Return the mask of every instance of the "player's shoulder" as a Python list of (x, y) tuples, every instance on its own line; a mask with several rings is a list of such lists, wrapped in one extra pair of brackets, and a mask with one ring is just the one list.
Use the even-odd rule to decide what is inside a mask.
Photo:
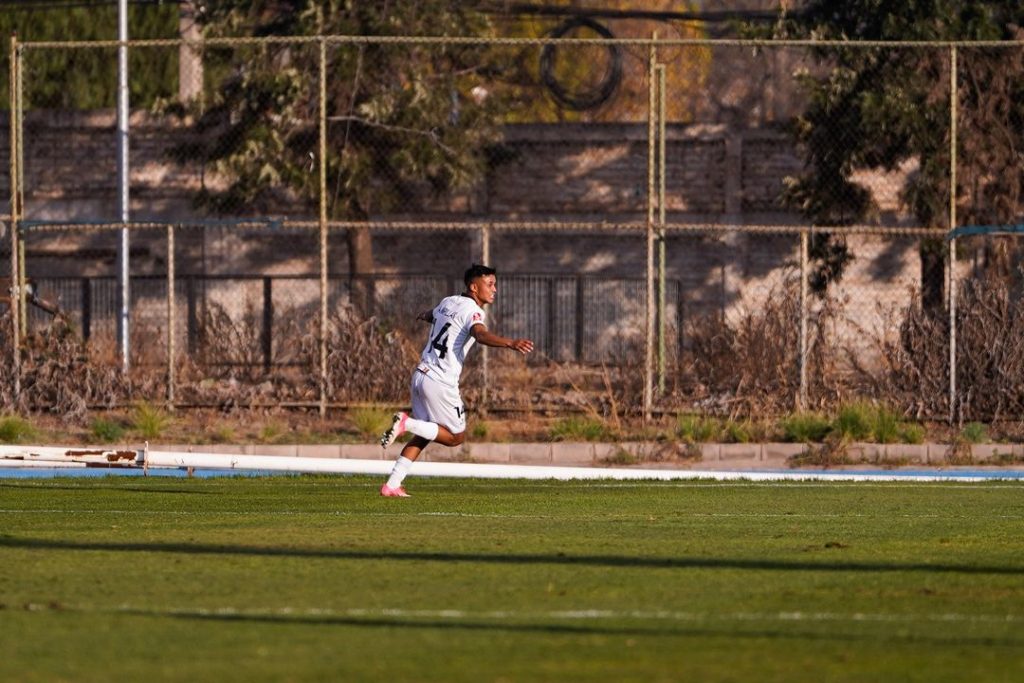
[(485, 314), (483, 308), (474, 300), (468, 297), (464, 297), (467, 303), (464, 304), (464, 309), (473, 322), (484, 320), (483, 319)]
[(456, 295), (451, 295), (444, 298), (435, 306), (434, 311), (446, 316), (450, 316), (456, 312), (461, 310), (462, 304), (461, 300), (463, 297)]
[(462, 295), (454, 295), (443, 298), (434, 309), (435, 317), (439, 316), (450, 319), (463, 319), (471, 317), (475, 314), (483, 312), (481, 308), (469, 297)]
[(460, 295), (451, 296), (445, 301), (451, 301), (452, 305), (463, 311), (482, 311), (483, 309), (478, 305), (474, 299), (468, 296), (460, 294)]

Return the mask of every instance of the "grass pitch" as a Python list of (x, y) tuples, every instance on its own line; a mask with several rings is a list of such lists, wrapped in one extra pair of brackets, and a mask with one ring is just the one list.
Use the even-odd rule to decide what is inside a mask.
[(1018, 681), (1024, 678), (1024, 490), (1021, 484), (705, 483), (579, 483), (433, 480), (411, 477), (411, 500), (381, 499), (378, 477), (307, 477), (187, 479), (125, 477), (0, 480), (0, 681), (214, 680), (457, 681)]

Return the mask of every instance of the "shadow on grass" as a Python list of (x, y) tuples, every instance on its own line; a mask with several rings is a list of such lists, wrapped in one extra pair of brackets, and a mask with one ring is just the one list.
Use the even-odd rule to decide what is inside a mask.
[(1024, 574), (1024, 566), (1010, 566), (852, 561), (848, 562), (813, 562), (732, 558), (686, 557), (653, 557), (613, 555), (521, 554), (434, 552), (405, 552), (369, 551), (315, 548), (301, 548), (188, 543), (71, 541), (50, 539), (25, 538), (3, 535), (0, 539), (0, 547), (44, 550), (164, 553), (179, 553), (193, 555), (235, 555), (268, 557), (382, 561), (423, 561), (479, 563), (517, 565), (555, 565), (658, 569), (728, 569), (777, 571), (914, 572), (1013, 575)]
[(307, 616), (254, 614), (213, 614), (203, 611), (168, 611), (138, 609), (118, 612), (138, 616), (231, 623), (258, 623), (276, 625), (304, 625), (367, 628), (434, 629), (570, 635), (594, 635), (652, 637), (708, 637), (853, 642), (899, 641), (906, 643), (926, 643), (935, 645), (1020, 647), (1024, 639), (1014, 637), (968, 636), (961, 633), (945, 636), (924, 630), (915, 632), (902, 631), (898, 633), (884, 629), (855, 633), (845, 630), (813, 631), (809, 629), (772, 629), (760, 628), (741, 630), (703, 625), (681, 626), (660, 622), (652, 626), (618, 625), (605, 623), (571, 624), (553, 622), (511, 622), (507, 621), (414, 619), (395, 617)]

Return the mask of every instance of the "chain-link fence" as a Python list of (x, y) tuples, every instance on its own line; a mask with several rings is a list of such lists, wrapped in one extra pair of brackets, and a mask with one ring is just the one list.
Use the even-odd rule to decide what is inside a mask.
[[(956, 308), (956, 298), (1001, 272), (1006, 302), (1019, 292), (1016, 245), (987, 238), (956, 241), (954, 270), (944, 236), (949, 227), (971, 222), (1004, 225), (1018, 217), (1020, 172), (1013, 160), (1015, 86), (995, 68), (1019, 60), (1019, 47), (580, 38), (600, 25), (579, 21), (554, 38), (508, 40), (342, 37), (137, 42), (129, 45), (133, 59), (176, 66), (159, 87), (135, 85), (132, 115), (120, 123), (113, 110), (72, 110), (80, 56), (116, 65), (117, 43), (28, 43), (12, 51), (11, 208), (23, 255), (20, 319), (6, 324), (30, 346), (60, 318), (80, 344), (79, 357), (111, 369), (110, 380), (84, 402), (169, 401), (177, 405), (340, 405), (405, 402), (408, 376), (427, 334), (415, 316), (461, 288), (462, 270), (484, 260), (499, 270), (499, 293), (488, 322), (499, 334), (533, 338), (538, 351), (529, 359), (490, 349), (468, 365), (464, 385), (469, 403), (482, 408), (621, 411), (706, 410), (746, 415), (828, 407), (853, 397), (877, 397), (922, 417), (1004, 417), (1022, 405), (1011, 392), (996, 402), (977, 399), (996, 372), (1015, 377), (1010, 356), (996, 370), (975, 361), (971, 334), (1012, 328), (1011, 320), (978, 321), (978, 308)], [(27, 374), (39, 359), (23, 352), (11, 366)], [(118, 129), (130, 140), (126, 163), (118, 165)]]

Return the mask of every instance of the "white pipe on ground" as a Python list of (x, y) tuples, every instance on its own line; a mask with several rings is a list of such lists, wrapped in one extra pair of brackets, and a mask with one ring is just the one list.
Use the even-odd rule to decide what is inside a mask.
[[(663, 480), (830, 481), (971, 481), (1021, 479), (1020, 474), (1000, 470), (963, 472), (936, 470), (934, 474), (890, 472), (861, 472), (848, 470), (792, 471), (733, 471), (542, 466), (500, 464), (417, 462), (412, 470), (415, 476), (500, 479), (557, 480)], [(393, 466), (391, 460), (373, 460), (227, 454), (91, 448), (0, 446), (0, 461), (17, 461), (108, 464), (117, 463), (131, 467), (188, 468), (226, 470), (253, 470), (287, 473), (315, 473), (387, 475)]]

